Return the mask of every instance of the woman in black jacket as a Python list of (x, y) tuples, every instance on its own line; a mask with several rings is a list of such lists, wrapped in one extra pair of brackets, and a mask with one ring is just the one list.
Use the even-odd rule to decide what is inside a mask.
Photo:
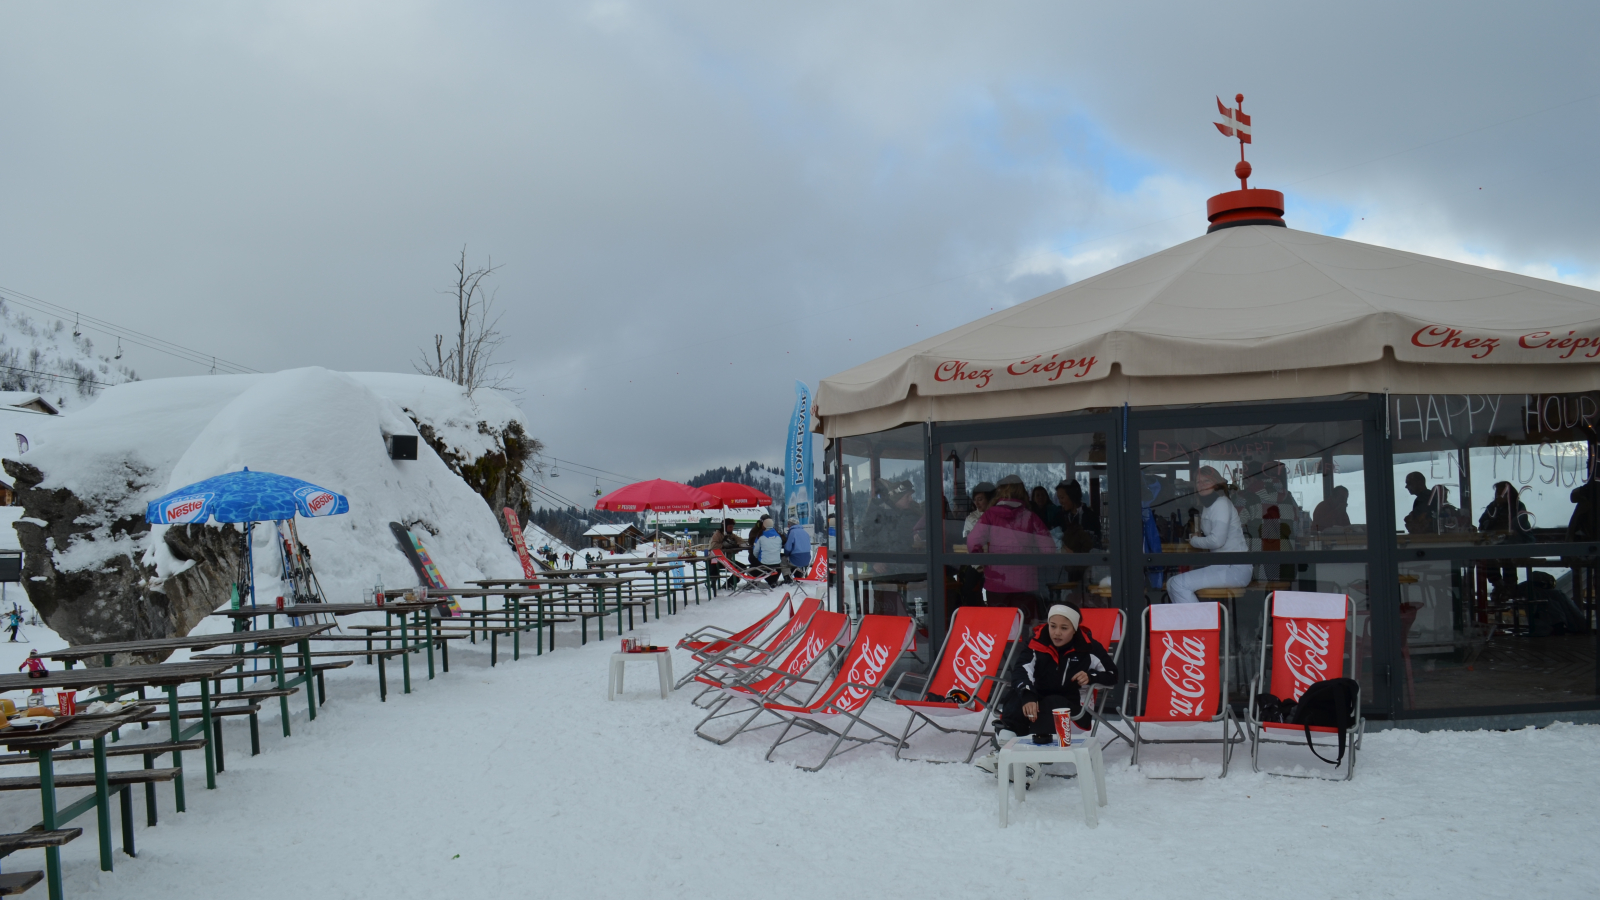
[(1036, 627), (1028, 643), (1015, 661), (1010, 674), (1011, 687), (1002, 704), (1002, 728), (1013, 733), (1049, 734), (1054, 732), (1053, 710), (1069, 708), (1075, 720), (1083, 715), (1081, 690), (1091, 684), (1114, 686), (1117, 681), (1117, 671), (1109, 653), (1102, 644), (1078, 628), (1081, 617), (1077, 610), (1064, 604), (1051, 607), (1047, 623)]
[[(1105, 647), (1090, 634), (1078, 630), (1079, 612), (1068, 605), (1057, 604), (1050, 608), (1050, 615), (1043, 625), (1037, 626), (1011, 667), (1010, 686), (1000, 704), (1000, 730), (994, 734), (1001, 746), (1025, 733), (1048, 736), (1056, 730), (1055, 709), (1070, 709), (1073, 718), (1083, 720), (1082, 690), (1092, 684), (1117, 685), (1117, 663), (1112, 663)], [(985, 772), (998, 772), (1001, 754), (996, 751), (972, 762)], [(1030, 764), (1029, 783), (1037, 776)]]
[[(1050, 608), (1046, 623), (1035, 627), (1024, 649), (1020, 651), (1009, 674), (1010, 686), (1001, 704), (1001, 726), (996, 736), (1001, 747), (1020, 734), (1048, 735), (1054, 733), (1054, 710), (1069, 709), (1075, 720), (1083, 717), (1081, 691), (1091, 684), (1115, 686), (1118, 677), (1115, 665), (1105, 647), (1090, 634), (1078, 629), (1081, 617), (1075, 608), (1058, 604)], [(996, 751), (974, 762), (980, 768), (993, 773), (998, 770), (998, 755)]]

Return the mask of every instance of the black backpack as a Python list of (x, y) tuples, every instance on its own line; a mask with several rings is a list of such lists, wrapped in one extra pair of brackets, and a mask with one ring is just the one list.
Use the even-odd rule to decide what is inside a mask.
[[(1314, 683), (1307, 688), (1284, 721), (1304, 726), (1308, 748), (1321, 760), (1335, 766), (1341, 764), (1346, 751), (1347, 730), (1356, 726), (1356, 712), (1360, 691), (1359, 682), (1348, 678), (1334, 678)], [(1337, 728), (1338, 756), (1334, 761), (1327, 760), (1317, 752), (1311, 738), (1311, 726)]]

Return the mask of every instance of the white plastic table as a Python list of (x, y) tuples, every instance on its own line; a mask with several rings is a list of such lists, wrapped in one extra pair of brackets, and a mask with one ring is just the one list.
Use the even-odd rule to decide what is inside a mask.
[(1107, 805), (1103, 760), (1099, 745), (1084, 735), (1078, 735), (1069, 747), (1063, 748), (1055, 736), (1048, 745), (1034, 745), (1031, 736), (1021, 736), (1010, 741), (1000, 751), (998, 760), (999, 826), (1003, 828), (1008, 826), (1008, 785), (1018, 802), (1025, 802), (1025, 765), (1029, 763), (1073, 762), (1076, 766), (1086, 825), (1093, 827), (1098, 825), (1097, 807)]
[(670, 651), (633, 653), (616, 652), (611, 655), (610, 660), (607, 700), (612, 700), (623, 692), (625, 664), (631, 661), (640, 662), (649, 660), (656, 663), (659, 677), (661, 698), (666, 699), (672, 690), (673, 680)]

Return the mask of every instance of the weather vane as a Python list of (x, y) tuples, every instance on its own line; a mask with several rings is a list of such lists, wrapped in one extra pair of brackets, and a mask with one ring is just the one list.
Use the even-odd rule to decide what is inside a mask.
[(1252, 143), (1251, 130), (1251, 118), (1242, 111), (1242, 103), (1244, 98), (1242, 94), (1236, 94), (1237, 108), (1229, 108), (1217, 97), (1217, 104), (1221, 120), (1213, 123), (1220, 133), (1228, 137), (1237, 137), (1240, 143), (1240, 161), (1235, 168), (1235, 175), (1241, 179), (1241, 189), (1248, 189), (1248, 178), (1252, 171), (1252, 166), (1244, 159), (1244, 145)]

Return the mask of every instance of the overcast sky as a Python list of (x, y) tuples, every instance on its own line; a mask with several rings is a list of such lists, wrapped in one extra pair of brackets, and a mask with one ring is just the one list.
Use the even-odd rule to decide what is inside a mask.
[[(1255, 125), (1253, 185), (1286, 190), (1289, 226), (1600, 287), (1600, 52), (1600, 4), (1589, 3), (822, 3), (501, 3), (301, 2), (0, 4), (0, 285), (263, 371), (314, 364), (337, 369), (408, 371), (419, 349), (450, 324), (450, 266), (464, 244), (473, 262), (494, 258), (507, 361), (530, 424), (553, 456), (633, 477), (685, 477), (710, 465), (779, 460), (795, 379), (809, 383), (1002, 307), (1204, 233), (1204, 199), (1231, 187), (1238, 146), (1211, 128), (1216, 96), (1242, 92)], [(204, 374), (208, 367), (130, 347), (124, 357), (145, 377)], [(588, 483), (566, 468), (554, 487), (581, 503)]]

